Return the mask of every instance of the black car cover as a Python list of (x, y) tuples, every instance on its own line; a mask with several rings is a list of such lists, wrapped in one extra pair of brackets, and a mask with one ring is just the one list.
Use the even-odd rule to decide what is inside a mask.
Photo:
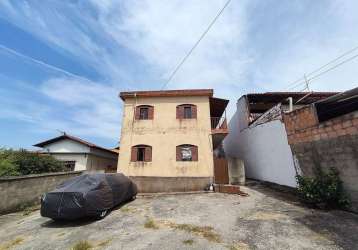
[(100, 173), (96, 174), (84, 174), (70, 179), (57, 186), (55, 190), (47, 193), (41, 198), (41, 215), (47, 217), (55, 219), (75, 219), (88, 216), (97, 216), (102, 212), (110, 209), (122, 203), (131, 199), (137, 194), (137, 187), (131, 180), (122, 174), (109, 174)]

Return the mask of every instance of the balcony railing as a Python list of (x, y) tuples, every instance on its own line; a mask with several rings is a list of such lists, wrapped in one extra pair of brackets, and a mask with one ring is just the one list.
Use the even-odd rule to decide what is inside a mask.
[(214, 130), (227, 130), (227, 123), (226, 116), (221, 116), (223, 117), (211, 117), (211, 129)]

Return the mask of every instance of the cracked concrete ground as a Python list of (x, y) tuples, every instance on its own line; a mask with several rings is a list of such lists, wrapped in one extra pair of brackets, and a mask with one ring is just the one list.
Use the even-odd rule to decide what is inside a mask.
[(0, 216), (0, 249), (71, 249), (77, 242), (85, 240), (95, 249), (286, 249), (358, 249), (358, 215), (342, 211), (332, 211), (328, 212), (306, 208), (296, 201), (294, 197), (287, 193), (275, 191), (267, 187), (258, 184), (250, 187), (242, 187), (243, 191), (249, 193), (249, 197), (216, 193), (211, 193), (142, 197), (111, 212), (107, 217), (100, 221), (83, 220), (76, 222), (56, 222), (40, 216), (38, 210), (26, 215), (18, 213)]

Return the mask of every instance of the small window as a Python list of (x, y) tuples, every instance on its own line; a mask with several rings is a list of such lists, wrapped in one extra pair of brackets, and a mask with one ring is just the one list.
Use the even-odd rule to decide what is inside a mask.
[(66, 169), (66, 171), (74, 171), (75, 167), (76, 161), (63, 161), (63, 164)]
[(184, 145), (180, 145), (176, 147), (176, 157), (177, 161), (198, 161), (198, 150), (197, 146), (193, 145), (185, 144)]
[(154, 107), (149, 105), (140, 105), (135, 108), (135, 119), (138, 120), (153, 120), (154, 114)]
[(135, 145), (137, 146), (133, 146), (131, 152), (131, 161), (134, 162), (151, 162), (152, 160), (152, 147), (147, 145)]
[(180, 152), (181, 156), (181, 160), (184, 161), (192, 161), (192, 152), (191, 147), (181, 147)]
[(184, 118), (187, 119), (191, 119), (192, 117), (192, 110), (191, 106), (188, 106), (184, 107)]
[(144, 147), (142, 148), (137, 148), (137, 161), (144, 161), (145, 157), (145, 149)]
[(197, 117), (197, 109), (196, 105), (190, 104), (181, 104), (183, 105), (178, 105), (176, 109), (176, 115), (177, 119), (196, 119)]
[(143, 120), (147, 120), (148, 118), (148, 116), (149, 112), (148, 107), (140, 107), (140, 112), (139, 119)]

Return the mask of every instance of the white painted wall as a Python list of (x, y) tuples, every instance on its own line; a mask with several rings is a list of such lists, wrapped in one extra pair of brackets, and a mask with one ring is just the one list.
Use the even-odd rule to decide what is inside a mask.
[(64, 139), (44, 146), (44, 151), (48, 152), (57, 159), (63, 161), (76, 161), (75, 167), (75, 171), (84, 170), (94, 171), (101, 170), (105, 170), (109, 166), (117, 166), (118, 156), (96, 148), (91, 148), (87, 146), (77, 142), (68, 139)]
[(293, 187), (296, 187), (295, 172), (291, 149), (288, 144), (286, 132), (284, 125), (280, 120), (273, 121), (251, 128), (249, 127), (244, 130), (245, 125), (243, 122), (245, 114), (238, 112), (246, 109), (240, 105), (246, 105), (246, 103), (242, 102), (239, 99), (237, 111), (229, 122), (229, 134), (224, 141), (224, 148), (225, 152), (228, 157), (236, 157), (244, 160), (246, 177), (270, 182)]
[(59, 141), (43, 146), (44, 150), (52, 153), (56, 152), (60, 152), (62, 153), (66, 152), (79, 153), (89, 153), (90, 151), (90, 147), (87, 146), (69, 139), (64, 139)]
[(64, 154), (58, 153), (60, 154), (52, 153), (51, 154), (52, 156), (57, 159), (61, 161), (76, 161), (75, 167), (74, 171), (87, 170), (86, 166), (87, 168), (88, 155), (84, 153), (82, 154)]

